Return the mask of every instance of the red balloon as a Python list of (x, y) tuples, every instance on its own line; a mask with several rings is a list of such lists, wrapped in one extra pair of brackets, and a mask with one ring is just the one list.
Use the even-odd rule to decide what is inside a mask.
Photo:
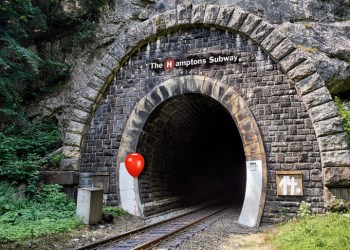
[(142, 155), (138, 153), (130, 153), (130, 154), (126, 156), (125, 161), (126, 168), (129, 174), (135, 178), (141, 173), (144, 167), (144, 159)]

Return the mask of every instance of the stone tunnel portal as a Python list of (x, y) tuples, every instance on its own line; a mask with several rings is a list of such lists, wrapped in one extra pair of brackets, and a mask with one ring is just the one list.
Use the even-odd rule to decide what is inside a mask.
[(151, 114), (146, 122), (141, 136), (138, 143), (137, 149), (145, 158), (145, 168), (139, 177), (139, 186), (140, 200), (144, 207), (144, 215), (147, 216), (177, 207), (191, 205), (226, 196), (238, 206), (242, 206), (245, 190), (246, 180), (245, 155), (239, 132), (230, 114), (219, 102), (208, 96), (197, 94), (185, 94), (172, 97), (157, 107)]

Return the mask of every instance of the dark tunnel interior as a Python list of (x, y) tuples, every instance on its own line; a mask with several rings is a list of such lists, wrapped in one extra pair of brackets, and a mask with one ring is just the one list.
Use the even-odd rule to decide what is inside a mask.
[(191, 205), (218, 198), (228, 196), (230, 200), (238, 205), (242, 205), (244, 197), (246, 179), (244, 150), (239, 132), (232, 117), (222, 105), (211, 97), (195, 94), (186, 94), (170, 98), (152, 112), (145, 125), (136, 150), (145, 157), (145, 167), (139, 178), (139, 187), (141, 201), (144, 205), (144, 214), (147, 216), (177, 207)]

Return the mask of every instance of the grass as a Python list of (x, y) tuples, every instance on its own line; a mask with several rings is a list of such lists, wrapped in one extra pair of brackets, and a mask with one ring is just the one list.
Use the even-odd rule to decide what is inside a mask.
[(320, 249), (325, 250), (329, 249), (331, 250), (335, 249), (350, 250), (350, 212), (344, 214), (330, 213), (323, 215), (319, 215), (307, 217), (297, 220), (295, 219), (278, 226), (270, 233), (268, 242), (275, 247), (276, 250), (280, 249), (287, 250), (303, 249), (304, 250), (316, 250)]

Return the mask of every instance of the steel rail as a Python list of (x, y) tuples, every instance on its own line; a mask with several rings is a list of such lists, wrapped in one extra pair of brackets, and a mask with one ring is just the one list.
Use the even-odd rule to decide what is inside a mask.
[(212, 206), (214, 204), (211, 204), (191, 211), (186, 212), (177, 216), (148, 225), (143, 227), (128, 231), (124, 233), (113, 236), (110, 237), (102, 240), (97, 241), (81, 247), (76, 248), (75, 250), (92, 250), (100, 248), (109, 245), (114, 242), (117, 241), (121, 240), (127, 237), (141, 232), (151, 228), (154, 227), (159, 226), (166, 223), (190, 214), (204, 209), (205, 208)]
[(173, 231), (150, 241), (133, 248), (131, 249), (134, 250), (141, 250), (150, 249), (156, 245), (167, 240), (169, 238), (175, 235), (180, 233), (186, 229), (188, 229), (193, 226), (218, 213), (222, 211), (228, 207), (229, 206), (225, 206), (217, 210), (195, 221)]

